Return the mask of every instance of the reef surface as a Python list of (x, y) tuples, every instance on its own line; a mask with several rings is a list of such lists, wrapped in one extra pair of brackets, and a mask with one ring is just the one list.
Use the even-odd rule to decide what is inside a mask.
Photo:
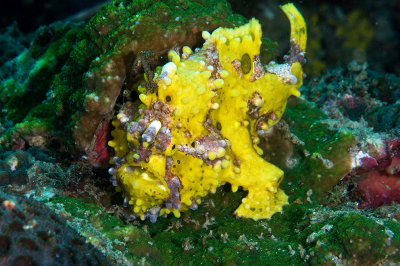
[(395, 13), (400, 7), (391, 1), (367, 1), (361, 6), (355, 0), (344, 4), (321, 0), (317, 5), (294, 2), (300, 13), (283, 8), (290, 22), (279, 9), (279, 1), (260, 3), (252, 1), (131, 1), (113, 0), (66, 18), (67, 10), (58, 11), (60, 20), (29, 33), (14, 23), (0, 30), (0, 98), (0, 264), (60, 264), (127, 265), (138, 264), (161, 265), (215, 264), (312, 265), (398, 265), (400, 261), (400, 76), (398, 60), (399, 36)]

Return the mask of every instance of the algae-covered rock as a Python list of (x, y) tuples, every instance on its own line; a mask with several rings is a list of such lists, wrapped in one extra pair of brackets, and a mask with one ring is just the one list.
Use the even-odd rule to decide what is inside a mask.
[[(71, 197), (56, 197), (50, 200), (46, 204), (57, 211), (59, 216), (67, 220), (68, 224), (85, 237), (88, 241), (105, 254), (110, 261), (122, 264), (133, 264), (146, 262), (152, 265), (161, 264), (200, 264), (205, 261), (213, 264), (228, 263), (243, 263), (252, 264), (256, 263), (301, 265), (305, 264), (298, 249), (294, 231), (297, 228), (302, 228), (307, 220), (306, 211), (300, 211), (300, 205), (289, 215), (282, 214), (273, 217), (270, 223), (264, 220), (256, 221), (249, 219), (238, 219), (231, 215), (239, 204), (245, 192), (241, 190), (236, 193), (232, 192), (229, 186), (219, 187), (216, 194), (209, 194), (197, 211), (188, 211), (180, 218), (176, 218), (171, 215), (166, 218), (160, 218), (157, 223), (146, 222), (138, 223), (134, 226), (125, 224), (119, 219), (107, 214), (99, 207), (93, 204), (85, 203)], [(276, 228), (282, 228), (286, 233), (279, 232)]]
[(78, 232), (85, 237), (88, 242), (92, 244), (105, 255), (109, 260), (119, 264), (128, 264), (137, 263), (142, 260), (152, 264), (163, 262), (157, 249), (153, 247), (152, 240), (149, 234), (143, 230), (131, 225), (125, 225), (122, 221), (115, 217), (109, 215), (98, 206), (90, 203), (86, 203), (74, 198), (68, 197), (56, 197), (45, 203), (55, 210), (62, 217)]
[(383, 263), (387, 265), (399, 263), (400, 258), (399, 249), (400, 245), (399, 230), (399, 224), (391, 221), (383, 221), (377, 220), (355, 213), (349, 212), (331, 219), (313, 224), (306, 229), (301, 235), (302, 241), (308, 250), (309, 259), (310, 265), (317, 265), (333, 263), (348, 265), (352, 264), (361, 265), (374, 265), (379, 263)]
[[(240, 203), (245, 192), (241, 190), (233, 194), (229, 185), (217, 189), (216, 193), (207, 195), (197, 210), (183, 213), (181, 218), (176, 218), (171, 215), (166, 218), (161, 218), (154, 224), (148, 221), (144, 225), (149, 231), (157, 248), (167, 264), (192, 264), (196, 265), (206, 261), (212, 265), (225, 263), (254, 265), (255, 264), (277, 265), (281, 264), (296, 265), (301, 265), (305, 264), (297, 250), (298, 245), (293, 239), (274, 234), (269, 223), (279, 217), (285, 216), (285, 213), (274, 215), (270, 221), (263, 220), (255, 221), (251, 219), (239, 219), (231, 215)], [(280, 223), (281, 227), (290, 231), (289, 235), (294, 236), (293, 227), (284, 227), (288, 224)]]
[(41, 146), (51, 142), (52, 138), (61, 134), (56, 131), (50, 132), (51, 129), (63, 130), (62, 124), (60, 120), (56, 118), (56, 113), (51, 102), (53, 96), (50, 90), (55, 75), (61, 71), (72, 49), (78, 33), (82, 27), (78, 25), (56, 23), (49, 26), (43, 26), (37, 32), (32, 42), (31, 47), (23, 52), (14, 59), (8, 62), (3, 66), (2, 77), (0, 84), (0, 100), (3, 110), (2, 116), (0, 116), (0, 123), (12, 123), (7, 126), (9, 130), (0, 135), (0, 143), (6, 146), (13, 142), (11, 145), (15, 148), (20, 148), (26, 143), (32, 146)]
[(84, 238), (68, 225), (68, 223), (59, 216), (52, 210), (43, 204), (33, 199), (12, 193), (0, 190), (0, 265), (53, 265), (60, 264), (65, 265), (80, 264), (84, 262), (91, 265), (109, 265), (109, 261), (91, 244), (86, 242)]
[(304, 202), (309, 201), (311, 196), (320, 202), (326, 195), (325, 193), (332, 189), (352, 168), (352, 154), (351, 149), (355, 144), (355, 139), (351, 131), (335, 128), (330, 125), (329, 117), (317, 108), (315, 104), (299, 99), (293, 99), (288, 102), (287, 108), (283, 117), (283, 122), (266, 135), (264, 141), (261, 145), (265, 152), (264, 155), (267, 160), (273, 162), (284, 170), (285, 176), (282, 186), (288, 195), (292, 196), (288, 201), (300, 200)]
[(377, 214), (373, 216), (350, 207), (333, 208), (313, 207), (305, 204), (293, 203), (284, 207), (283, 212), (275, 215), (269, 220), (238, 219), (230, 215), (241, 202), (240, 198), (246, 193), (241, 190), (235, 193), (231, 192), (230, 187), (226, 186), (218, 188), (216, 193), (207, 195), (198, 210), (185, 212), (181, 218), (176, 218), (171, 215), (166, 218), (161, 217), (155, 224), (147, 221), (138, 226), (147, 229), (152, 237), (152, 245), (157, 248), (165, 264), (200, 264), (205, 261), (215, 264), (226, 263), (235, 263), (277, 265), (317, 265), (333, 263), (346, 265), (351, 264), (372, 264), (380, 262), (397, 263), (400, 259), (398, 250), (400, 244), (399, 240), (400, 226), (398, 222), (391, 218), (385, 218)]

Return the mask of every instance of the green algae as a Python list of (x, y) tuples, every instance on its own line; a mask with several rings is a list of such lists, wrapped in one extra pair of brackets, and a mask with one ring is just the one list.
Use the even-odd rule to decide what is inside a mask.
[(8, 78), (0, 83), (0, 101), (7, 111), (3, 117), (0, 117), (0, 122), (10, 121), (16, 126), (9, 129), (4, 135), (0, 136), (0, 143), (5, 144), (15, 133), (30, 137), (37, 135), (47, 136), (49, 131), (58, 127), (61, 131), (60, 124), (56, 122), (56, 115), (54, 105), (48, 100), (53, 97), (51, 89), (55, 75), (61, 71), (66, 60), (74, 46), (77, 35), (83, 26), (59, 23), (55, 23), (51, 25), (43, 27), (38, 30), (30, 48), (18, 56), (12, 63), (13, 67), (8, 74)]
[(82, 202), (77, 199), (69, 197), (55, 197), (47, 202), (46, 204), (57, 211), (59, 215), (65, 218), (73, 228), (86, 238), (88, 242), (92, 243), (95, 247), (102, 251), (111, 261), (124, 264), (137, 263), (143, 260), (153, 264), (157, 264), (161, 262), (158, 251), (151, 245), (152, 240), (149, 234), (143, 230), (131, 225), (125, 225), (121, 220), (106, 213), (98, 206), (91, 203)]
[(311, 265), (319, 265), (332, 262), (345, 264), (346, 265), (350, 264), (373, 265), (380, 262), (398, 262), (400, 258), (398, 250), (400, 244), (398, 235), (399, 231), (399, 224), (391, 221), (386, 222), (379, 220), (367, 217), (355, 212), (348, 212), (324, 221), (312, 224), (301, 233), (299, 240), (303, 245), (308, 247), (309, 261)]
[(219, 188), (216, 193), (207, 195), (197, 210), (185, 212), (180, 219), (172, 215), (161, 217), (153, 224), (148, 221), (137, 222), (133, 225), (127, 225), (117, 218), (109, 215), (100, 207), (90, 203), (85, 203), (71, 197), (56, 197), (45, 203), (67, 220), (72, 227), (85, 237), (112, 260), (119, 263), (148, 263), (152, 265), (199, 265), (231, 264), (296, 265), (319, 265), (333, 262), (346, 265), (355, 263), (368, 264), (382, 262), (391, 263), (400, 262), (400, 225), (396, 220), (368, 215), (356, 209), (346, 208), (333, 209), (294, 203), (285, 206), (282, 213), (276, 214), (269, 220), (255, 220), (233, 217), (233, 212), (246, 192), (241, 190), (235, 193), (231, 192), (229, 184)]
[[(7, 110), (7, 119), (17, 123), (22, 121), (33, 107), (39, 105), (42, 101), (46, 99), (46, 94), (52, 82), (54, 75), (60, 71), (69, 53), (72, 49), (73, 45), (79, 26), (65, 25), (61, 23), (55, 23), (50, 26), (40, 28), (30, 48), (21, 54), (16, 60), (16, 71), (13, 76), (1, 84), (0, 89), (0, 98)], [(50, 37), (43, 33), (48, 31), (52, 32)], [(41, 39), (46, 39), (46, 41), (41, 41)], [(46, 37), (41, 36), (46, 35)]]
[(291, 133), (295, 135), (300, 141), (302, 145), (296, 144), (293, 150), (293, 157), (299, 162), (293, 167), (289, 167), (281, 162), (278, 166), (284, 170), (285, 177), (281, 187), (291, 195), (291, 201), (298, 199), (305, 201), (307, 197), (312, 198), (320, 202), (326, 197), (325, 193), (333, 188), (352, 168), (352, 156), (351, 149), (355, 144), (355, 139), (351, 131), (338, 128), (334, 128), (330, 126), (328, 116), (318, 109), (315, 104), (302, 100), (296, 100), (288, 103), (283, 119), (288, 124)]
[(265, 264), (272, 265), (293, 264), (300, 265), (304, 264), (298, 253), (294, 252), (289, 255), (291, 246), (295, 247), (296, 243), (289, 241), (282, 241), (274, 236), (266, 220), (256, 221), (249, 219), (238, 218), (232, 215), (235, 209), (241, 202), (241, 198), (245, 195), (245, 191), (230, 192), (230, 185), (218, 188), (215, 194), (208, 195), (197, 210), (183, 213), (181, 218), (167, 217), (169, 218), (161, 218), (154, 224), (147, 222), (145, 224), (153, 238), (155, 245), (166, 260), (166, 264), (191, 264), (195, 265), (204, 263), (208, 265), (223, 264)]

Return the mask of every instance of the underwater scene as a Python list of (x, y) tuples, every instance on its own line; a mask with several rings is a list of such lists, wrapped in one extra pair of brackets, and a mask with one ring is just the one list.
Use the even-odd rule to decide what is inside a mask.
[(0, 265), (400, 265), (400, 0), (339, 1), (227, 0), (91, 0), (85, 1), (15, 0), (0, 12)]

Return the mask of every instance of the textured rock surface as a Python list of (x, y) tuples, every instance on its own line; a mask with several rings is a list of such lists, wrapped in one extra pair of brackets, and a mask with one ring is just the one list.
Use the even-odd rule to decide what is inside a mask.
[(72, 265), (85, 265), (89, 264), (96, 265), (108, 265), (108, 262), (104, 256), (90, 244), (87, 244), (85, 239), (68, 226), (64, 220), (58, 216), (50, 209), (43, 204), (27, 198), (23, 196), (16, 195), (8, 192), (0, 191), (0, 264), (5, 265), (53, 265), (57, 264)]

